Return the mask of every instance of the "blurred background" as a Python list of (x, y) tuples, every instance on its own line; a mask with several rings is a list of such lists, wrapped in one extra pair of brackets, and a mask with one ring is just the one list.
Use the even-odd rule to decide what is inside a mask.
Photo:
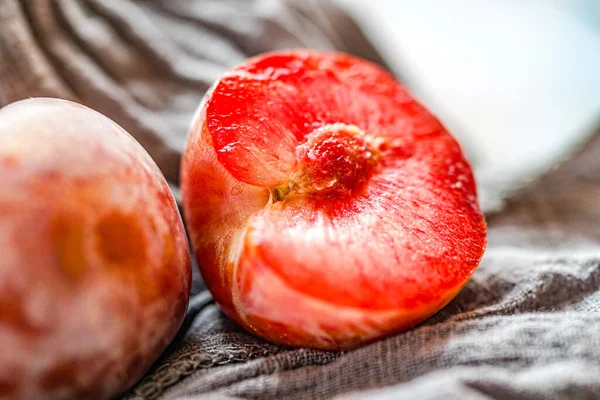
[(551, 165), (569, 149), (581, 143), (600, 122), (600, 0), (515, 0), (493, 1), (455, 0), (383, 0), (375, 1), (353, 0), (336, 0), (354, 15), (400, 77), (406, 81), (416, 95), (434, 111), (460, 140), (479, 171), (491, 168), (509, 171), (517, 169), (534, 173)]
[[(467, 383), (444, 385), (452, 390), (485, 388), (501, 397), (513, 392), (517, 361), (526, 375), (529, 366), (544, 366), (552, 359), (560, 366), (548, 375), (534, 371), (521, 381), (522, 394), (534, 393), (541, 398), (566, 398), (558, 394), (563, 388), (596, 391), (598, 357), (598, 311), (600, 195), (598, 153), (600, 137), (600, 0), (331, 0), (350, 12), (376, 47), (376, 51), (352, 19), (325, 0), (0, 0), (0, 106), (32, 96), (57, 97), (78, 101), (106, 115), (125, 128), (152, 156), (179, 199), (179, 166), (192, 119), (205, 92), (224, 71), (254, 55), (275, 49), (300, 47), (344, 51), (387, 65), (418, 99), (431, 109), (458, 139), (475, 167), (483, 209), (489, 218), (496, 211), (497, 220), (489, 219), (489, 249), (476, 277), (438, 320), (452, 322), (434, 337), (435, 320), (411, 331), (406, 342), (397, 337), (354, 352), (327, 354), (283, 350), (247, 335), (216, 310), (194, 267), (193, 300), (188, 319), (172, 349), (133, 392), (129, 399), (155, 398), (178, 383), (186, 394), (215, 388), (248, 397), (279, 399), (302, 390), (306, 398), (403, 382), (419, 376), (460, 367)], [(552, 179), (530, 187), (534, 193), (501, 215), (501, 202), (530, 180), (548, 171), (598, 132), (595, 148)], [(437, 398), (442, 383), (462, 381), (459, 375), (419, 380)], [(251, 360), (255, 363), (231, 367), (230, 388), (224, 388), (223, 375), (199, 372)], [(488, 363), (500, 369), (489, 379)], [(182, 380), (194, 372), (194, 382)]]
[(179, 159), (193, 114), (203, 94), (223, 71), (254, 55), (275, 49), (301, 47), (345, 51), (386, 65), (442, 120), (452, 133), (459, 138), (482, 183), (500, 178), (507, 182), (523, 182), (525, 177), (537, 177), (586, 140), (600, 123), (600, 0), (330, 0), (348, 11), (365, 31), (367, 41), (357, 26), (327, 0), (0, 0), (0, 104), (34, 96), (64, 97), (86, 104), (118, 122), (146, 148), (170, 182), (178, 184)]

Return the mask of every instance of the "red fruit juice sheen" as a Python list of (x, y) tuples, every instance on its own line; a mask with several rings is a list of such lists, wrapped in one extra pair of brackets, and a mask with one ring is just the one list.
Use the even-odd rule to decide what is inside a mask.
[(227, 314), (255, 334), (281, 344), (331, 349), (354, 346), (407, 328), (435, 313), (455, 296), (476, 269), (486, 245), (486, 225), (479, 207), (472, 171), (455, 139), (427, 110), (417, 103), (387, 71), (369, 62), (344, 54), (297, 50), (261, 55), (226, 73), (206, 97), (195, 120), (182, 164), (182, 185), (185, 213), (200, 268), (210, 290)]

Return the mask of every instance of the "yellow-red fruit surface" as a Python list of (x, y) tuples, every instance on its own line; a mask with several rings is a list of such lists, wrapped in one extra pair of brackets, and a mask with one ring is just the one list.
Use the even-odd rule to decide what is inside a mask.
[(175, 202), (159, 169), (136, 141), (115, 123), (97, 112), (72, 102), (53, 99), (31, 99), (7, 105), (0, 113), (0, 399), (104, 399), (113, 397), (137, 381), (173, 338), (182, 322), (189, 298), (191, 270), (187, 240)]

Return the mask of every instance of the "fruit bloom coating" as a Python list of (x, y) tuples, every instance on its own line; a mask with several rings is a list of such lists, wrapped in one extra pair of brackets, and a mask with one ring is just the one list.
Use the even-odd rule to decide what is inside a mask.
[(79, 104), (57, 99), (30, 99), (11, 104), (0, 110), (0, 365), (0, 399), (111, 399), (136, 382), (173, 338), (185, 315), (191, 283), (191, 269), (187, 240), (175, 202), (159, 169), (139, 144), (119, 126), (104, 116)]
[(182, 163), (182, 189), (184, 209), (193, 246), (204, 280), (225, 313), (251, 332), (276, 343), (325, 349), (338, 349), (358, 345), (410, 327), (437, 312), (455, 296), (477, 268), (486, 246), (486, 224), (479, 208), (473, 174), (456, 141), (434, 117), (416, 102), (388, 72), (369, 62), (343, 54), (295, 50), (261, 55), (226, 73), (207, 94), (196, 115)]

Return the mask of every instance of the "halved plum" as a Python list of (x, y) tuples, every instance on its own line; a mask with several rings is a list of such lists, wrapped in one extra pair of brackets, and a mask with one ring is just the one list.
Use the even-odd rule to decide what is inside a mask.
[(265, 54), (227, 72), (206, 96), (195, 118), (182, 164), (182, 192), (186, 221), (204, 280), (225, 313), (253, 333), (279, 344), (327, 349), (347, 348), (408, 328), (437, 312), (459, 292), (478, 266), (486, 245), (486, 225), (478, 204), (473, 174), (454, 137), (386, 71), (367, 61), (343, 54), (297, 50)]

